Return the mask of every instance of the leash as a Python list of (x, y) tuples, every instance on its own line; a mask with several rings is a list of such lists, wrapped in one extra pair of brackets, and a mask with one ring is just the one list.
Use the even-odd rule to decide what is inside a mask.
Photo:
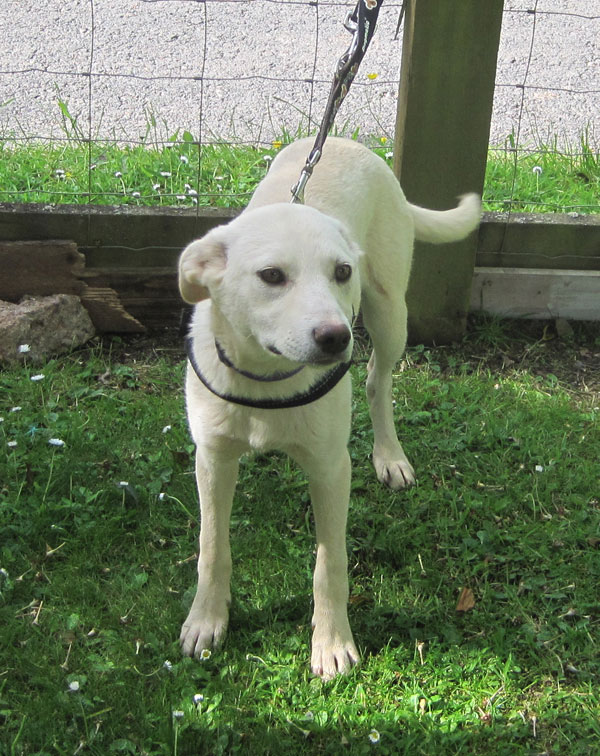
[(349, 13), (344, 24), (345, 28), (353, 34), (353, 39), (348, 49), (338, 62), (324, 115), (314, 144), (298, 181), (291, 190), (292, 196), (292, 203), (303, 203), (305, 186), (321, 156), (324, 143), (330, 130), (333, 125), (335, 117), (353, 81), (373, 35), (377, 19), (383, 0), (358, 0), (356, 7), (353, 12)]

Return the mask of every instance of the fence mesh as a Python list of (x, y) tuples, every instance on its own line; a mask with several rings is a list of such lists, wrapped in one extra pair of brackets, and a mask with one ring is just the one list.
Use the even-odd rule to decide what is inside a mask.
[[(243, 204), (281, 142), (312, 132), (320, 122), (336, 62), (351, 41), (342, 23), (356, 2), (278, 0), (5, 0), (0, 11), (0, 31), (5, 47), (0, 66), (0, 142), (7, 165), (11, 155), (28, 153), (23, 173), (0, 171), (0, 201), (34, 201), (111, 202), (170, 204)], [(488, 197), (489, 207), (500, 209), (554, 209), (584, 212), (598, 212), (598, 96), (600, 92), (600, 16), (586, 0), (508, 0), (505, 5), (491, 133), (490, 179), (497, 170), (500, 177)], [(390, 155), (394, 132), (402, 36), (399, 24), (403, 2), (384, 3), (376, 34), (351, 91), (337, 117), (336, 130), (379, 146), (382, 156)], [(574, 199), (549, 183), (557, 155), (581, 184), (590, 184), (589, 200)], [(521, 201), (523, 159), (528, 167), (528, 179), (539, 191), (526, 204)]]

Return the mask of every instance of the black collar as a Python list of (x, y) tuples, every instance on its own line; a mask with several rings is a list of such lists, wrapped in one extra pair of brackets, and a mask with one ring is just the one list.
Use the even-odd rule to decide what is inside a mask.
[[(185, 340), (187, 356), (197, 376), (204, 386), (217, 396), (225, 401), (244, 406), (259, 409), (284, 409), (302, 406), (313, 402), (325, 395), (337, 384), (346, 373), (352, 362), (340, 363), (326, 373), (304, 392), (300, 392), (286, 398), (253, 399), (226, 394), (222, 394), (212, 387), (201, 371), (193, 352), (193, 338), (189, 335)], [(239, 370), (232, 365), (223, 353), (227, 361), (223, 360), (220, 353), (221, 349), (217, 344), (217, 352), (222, 362), (232, 369), (246, 377), (262, 380), (266, 379)], [(266, 380), (271, 381), (284, 379), (296, 374), (300, 369), (287, 374), (283, 373), (274, 374), (279, 377), (269, 376)]]
[(218, 356), (221, 362), (228, 367), (232, 369), (239, 374), (249, 379), (261, 382), (274, 382), (287, 379), (295, 375), (301, 371), (304, 366), (302, 365), (289, 372), (276, 372), (272, 374), (264, 376), (255, 374), (241, 369), (235, 366), (227, 356), (220, 343), (215, 338), (215, 345)]

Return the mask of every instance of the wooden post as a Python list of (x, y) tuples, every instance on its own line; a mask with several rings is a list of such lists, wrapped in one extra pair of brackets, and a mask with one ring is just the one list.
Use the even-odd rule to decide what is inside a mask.
[[(503, 5), (503, 0), (407, 0), (395, 141), (395, 171), (410, 202), (436, 209), (445, 209), (455, 206), (458, 195), (474, 191), (481, 194), (484, 180)], [(439, 247), (422, 243), (415, 243), (415, 255), (407, 299), (409, 315), (409, 338), (411, 342), (446, 343), (460, 338), (465, 329), (476, 248), (476, 233), (463, 242)]]

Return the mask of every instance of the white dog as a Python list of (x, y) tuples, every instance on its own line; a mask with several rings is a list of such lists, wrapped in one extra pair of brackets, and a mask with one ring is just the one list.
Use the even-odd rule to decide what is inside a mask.
[(392, 369), (404, 351), (406, 336), (405, 293), (409, 276), (414, 238), (430, 242), (448, 242), (462, 239), (479, 225), (480, 205), (477, 195), (467, 195), (453, 211), (431, 211), (408, 204), (392, 171), (375, 154), (351, 140), (329, 138), (306, 189), (306, 205), (290, 204), (290, 192), (311, 149), (311, 140), (298, 141), (280, 152), (241, 216), (189, 245), (181, 255), (179, 277), (182, 298), (196, 306), (190, 331), (186, 388), (189, 425), (196, 445), (196, 476), (200, 499), (201, 523), (197, 592), (181, 633), (183, 654), (196, 655), (221, 643), (227, 627), (232, 565), (228, 529), (240, 455), (250, 450), (282, 449), (301, 465), (308, 477), (316, 528), (316, 553), (311, 670), (326, 679), (347, 671), (359, 660), (347, 617), (348, 584), (345, 533), (351, 474), (347, 444), (350, 430), (351, 384), (346, 372), (352, 352), (352, 325), (362, 300), (363, 320), (373, 342), (366, 389), (374, 433), (373, 461), (378, 478), (395, 490), (414, 483), (414, 472), (396, 436), (391, 399)]

